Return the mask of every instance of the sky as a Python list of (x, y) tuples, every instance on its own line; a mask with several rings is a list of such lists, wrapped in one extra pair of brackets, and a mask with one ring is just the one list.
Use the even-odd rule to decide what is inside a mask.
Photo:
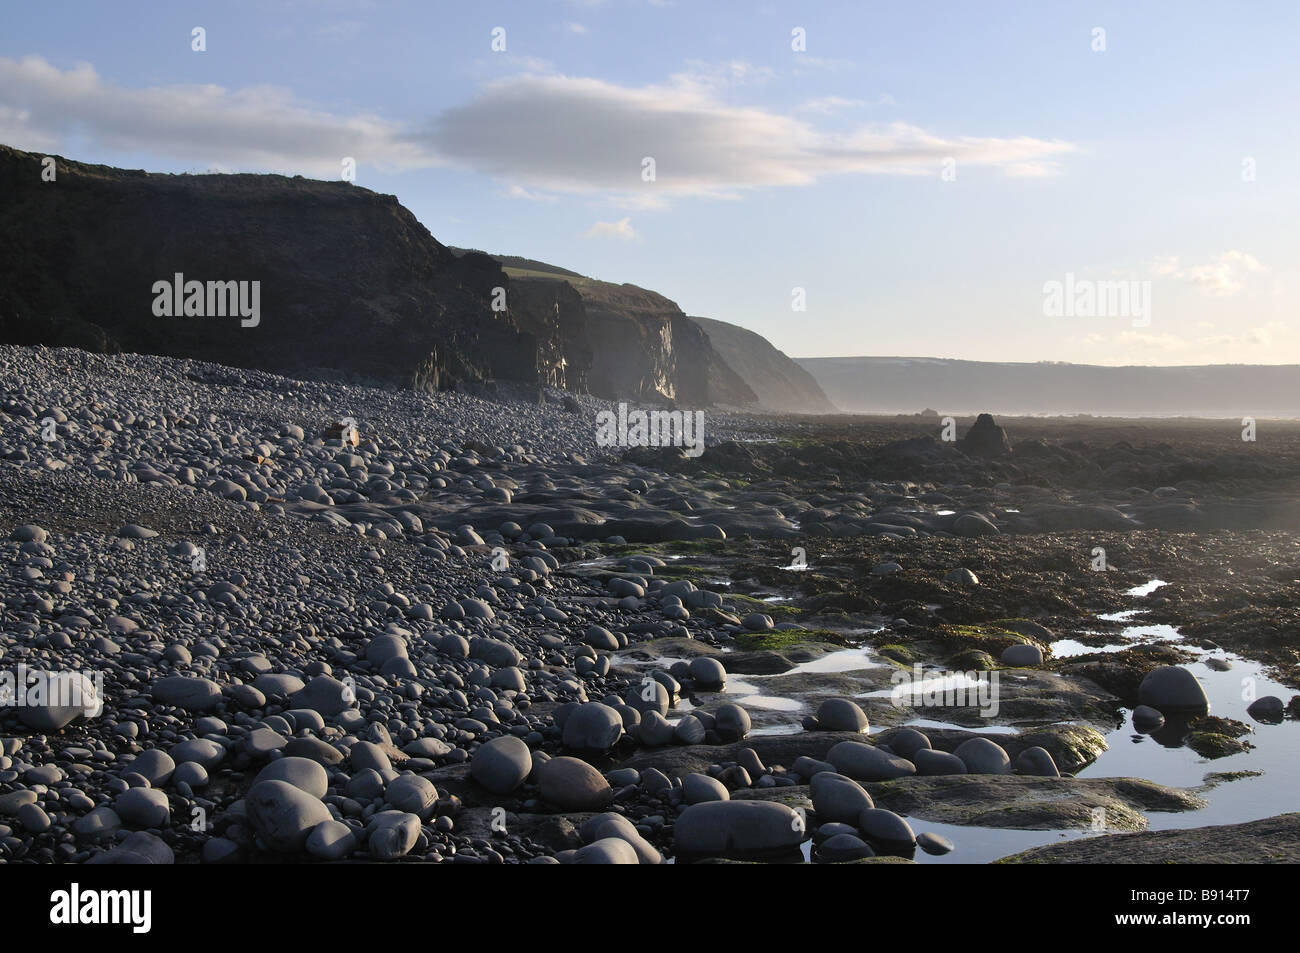
[(40, 153), (157, 172), (277, 172), (337, 180), (354, 159), (355, 185), (396, 195), (442, 243), (534, 258), (605, 280), (638, 284), (668, 296), (685, 311), (752, 328), (793, 357), (884, 355), (1112, 364), (1299, 363), (1300, 195), (1300, 4), (1165, 2), (732, 3), (721, 0), (506, 0), (395, 2), (300, 0), (145, 3), (0, 2), (0, 143)]

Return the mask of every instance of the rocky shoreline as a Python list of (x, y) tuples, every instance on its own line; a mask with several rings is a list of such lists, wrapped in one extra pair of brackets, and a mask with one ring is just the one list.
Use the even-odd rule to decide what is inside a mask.
[[(1153, 841), (1167, 859), (1205, 859), (1223, 835), (1237, 858), (1300, 859), (1287, 818), (1191, 826), (1233, 789), (1248, 789), (1281, 816), (1289, 809), (1276, 761), (1292, 742), (1300, 683), (1300, 547), (1295, 536), (1300, 427), (1279, 423), (1251, 447), (1222, 422), (1001, 422), (963, 423), (962, 441), (941, 440), (938, 419), (810, 418), (708, 413), (707, 451), (695, 460), (670, 447), (610, 452), (596, 445), (593, 419), (608, 403), (551, 391), (549, 399), (380, 390), (155, 357), (0, 347), (1, 668), (85, 675), (103, 708), (12, 701), (0, 711), (0, 861), (26, 863), (330, 861), (656, 863), (725, 858), (769, 861), (1134, 859)], [(1175, 759), (1155, 777), (1109, 773), (1121, 740)], [(1201, 672), (1218, 667), (1263, 689), (1238, 711)], [(999, 834), (1010, 830), (1072, 839), (1022, 852)], [(1185, 831), (1148, 831), (1152, 815), (1189, 820)]]

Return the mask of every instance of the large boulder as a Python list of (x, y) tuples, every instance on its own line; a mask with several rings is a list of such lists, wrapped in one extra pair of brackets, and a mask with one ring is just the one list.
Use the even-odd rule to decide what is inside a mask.
[(859, 705), (850, 699), (837, 697), (824, 700), (818, 707), (815, 718), (819, 729), (826, 731), (845, 731), (863, 734), (869, 730), (868, 718)]
[(543, 800), (564, 810), (577, 811), (597, 811), (602, 809), (613, 799), (613, 792), (608, 782), (601, 773), (589, 764), (576, 758), (562, 756), (553, 758), (538, 767), (536, 772), (541, 796)]
[(318, 799), (324, 798), (328, 790), (328, 777), (323, 766), (315, 760), (301, 757), (287, 756), (270, 762), (260, 771), (254, 780), (254, 784), (263, 781), (276, 780), (286, 782)]
[(245, 796), (247, 815), (254, 829), (263, 842), (270, 850), (283, 853), (300, 852), (303, 848), (314, 827), (322, 822), (332, 820), (329, 810), (321, 800), (287, 782), (279, 780), (265, 780), (254, 784)]
[(1139, 686), (1139, 700), (1144, 705), (1150, 706), (1164, 713), (1183, 711), (1208, 711), (1209, 701), (1203, 687), (1190, 670), (1179, 666), (1160, 666), (1151, 670), (1143, 679)]
[(976, 737), (968, 740), (959, 745), (953, 753), (966, 767), (968, 774), (1011, 774), (1011, 766), (1009, 756), (1003, 748), (986, 738)]
[(523, 741), (512, 735), (502, 735), (477, 748), (470, 765), (470, 777), (492, 793), (502, 795), (510, 794), (520, 786), (532, 771), (533, 764), (531, 752)]
[(795, 850), (805, 837), (803, 819), (788, 806), (770, 801), (748, 800), (708, 801), (690, 806), (678, 817), (674, 830), (674, 844), (677, 855), (716, 856), (739, 856)]
[(854, 780), (838, 773), (821, 772), (811, 777), (810, 792), (819, 823), (836, 822), (855, 823), (863, 810), (874, 807), (874, 803), (870, 795)]
[(203, 712), (211, 710), (217, 706), (221, 699), (221, 691), (217, 683), (205, 678), (180, 676), (165, 676), (155, 681), (152, 686), (151, 693), (154, 700), (162, 704), (177, 707), (192, 712)]
[(910, 761), (880, 749), (872, 745), (855, 741), (846, 741), (835, 745), (827, 753), (826, 760), (833, 765), (838, 773), (857, 781), (884, 781), (915, 774), (915, 767)]
[(597, 702), (589, 702), (575, 707), (569, 714), (563, 728), (563, 743), (566, 748), (584, 753), (603, 754), (613, 748), (623, 734), (623, 722), (618, 710)]
[(987, 458), (1001, 457), (1011, 452), (1011, 444), (1003, 428), (996, 424), (991, 414), (981, 413), (967, 433), (958, 443), (958, 449), (967, 454)]

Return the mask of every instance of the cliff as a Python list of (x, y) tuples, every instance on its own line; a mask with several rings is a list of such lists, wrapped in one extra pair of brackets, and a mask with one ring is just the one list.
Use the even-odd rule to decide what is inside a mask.
[[(0, 146), (0, 245), (9, 250), (0, 260), (0, 339), (8, 343), (70, 345), (94, 350), (156, 353), (295, 374), (330, 368), (375, 383), (433, 389), (494, 377), (572, 386), (586, 374), (582, 347), (567, 344), (565, 327), (551, 302), (522, 295), (512, 303), (508, 279), (497, 262), (482, 254), (456, 256), (432, 236), (397, 200), (353, 185), (271, 175), (165, 175), (84, 164), (56, 157), (56, 180), (42, 181), (42, 157)], [(259, 282), (259, 313), (255, 325), (233, 316), (158, 316), (154, 283), (171, 281), (178, 272), (186, 282)], [(492, 310), (493, 288), (507, 288), (508, 311)]]

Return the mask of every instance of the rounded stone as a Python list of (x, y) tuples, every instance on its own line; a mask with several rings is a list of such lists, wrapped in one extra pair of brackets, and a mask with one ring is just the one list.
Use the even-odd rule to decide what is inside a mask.
[(218, 705), (221, 699), (220, 687), (214, 682), (205, 678), (180, 676), (168, 676), (154, 681), (151, 690), (151, 695), (156, 702), (194, 712), (210, 711)]
[(931, 749), (931, 743), (928, 737), (922, 732), (910, 727), (901, 727), (890, 731), (881, 738), (882, 742), (898, 755), (909, 760), (913, 760), (918, 751)]
[(815, 716), (819, 727), (823, 730), (832, 731), (845, 731), (857, 733), (866, 733), (869, 729), (868, 719), (861, 707), (851, 700), (846, 698), (828, 698), (819, 705)]
[(941, 835), (931, 832), (924, 832), (916, 836), (916, 844), (926, 853), (932, 855), (943, 855), (951, 852), (955, 849), (952, 841)]
[(740, 855), (793, 850), (804, 838), (804, 824), (799, 815), (787, 805), (769, 801), (748, 800), (709, 801), (689, 806), (678, 818), (674, 830), (674, 845), (678, 855), (717, 856)]
[(647, 712), (654, 711), (665, 717), (670, 707), (671, 697), (668, 688), (653, 678), (646, 678), (639, 684), (629, 688), (625, 694), (624, 699), (629, 706), (635, 709), (643, 715)]
[(640, 864), (640, 859), (634, 847), (625, 840), (615, 837), (604, 837), (577, 850), (573, 858), (573, 864)]
[(350, 827), (342, 822), (331, 819), (316, 825), (312, 830), (305, 843), (306, 852), (322, 860), (333, 861), (344, 859), (356, 849), (357, 843), (356, 835)]
[(957, 747), (954, 753), (965, 765), (969, 774), (1011, 774), (1010, 759), (1006, 751), (994, 742), (982, 737), (975, 737), (967, 740)]
[(314, 826), (332, 818), (328, 809), (321, 800), (286, 782), (278, 780), (256, 782), (245, 795), (246, 812), (251, 824), (265, 845), (272, 851), (288, 853), (301, 851)]
[(894, 848), (910, 848), (915, 842), (915, 834), (907, 821), (893, 812), (878, 808), (870, 808), (861, 812), (858, 819), (858, 826), (868, 840), (885, 847)]
[(603, 754), (613, 748), (623, 734), (623, 721), (617, 710), (596, 701), (576, 706), (570, 713), (563, 727), (563, 743), (566, 748), (577, 751)]
[(855, 823), (862, 811), (875, 806), (868, 792), (852, 779), (841, 774), (830, 772), (820, 772), (812, 777), (810, 784), (810, 794), (819, 823), (836, 822)]
[(493, 793), (503, 795), (511, 793), (519, 787), (533, 770), (533, 761), (530, 750), (523, 741), (512, 735), (503, 735), (480, 746), (474, 754), (470, 764), (470, 774), (475, 781)]
[(1149, 706), (1139, 705), (1132, 711), (1132, 719), (1134, 727), (1137, 731), (1145, 733), (1157, 730), (1165, 724), (1165, 717), (1161, 712)]
[(722, 801), (731, 799), (726, 786), (716, 779), (700, 773), (690, 773), (683, 779), (682, 796), (686, 804), (690, 805), (712, 801)]
[(418, 841), (421, 831), (420, 818), (414, 814), (396, 811), (383, 811), (374, 815), (367, 827), (367, 850), (379, 860), (392, 860), (407, 855)]
[(1050, 752), (1041, 747), (1035, 746), (1022, 750), (1017, 757), (1015, 764), (1016, 772), (1022, 775), (1045, 777), (1060, 777), (1059, 770)]
[(1042, 665), (1043, 659), (1043, 654), (1039, 646), (1031, 644), (1015, 644), (1006, 648), (1001, 654), (1001, 662), (1005, 665), (1013, 667), (1025, 667)]
[(1163, 713), (1171, 711), (1206, 711), (1209, 707), (1209, 702), (1203, 687), (1190, 670), (1179, 666), (1160, 666), (1151, 670), (1143, 679), (1139, 686), (1139, 699), (1141, 703), (1155, 708)]
[(606, 628), (598, 625), (591, 625), (586, 629), (583, 639), (584, 643), (597, 650), (610, 651), (616, 651), (620, 646), (618, 638)]
[(268, 763), (255, 777), (254, 784), (264, 781), (274, 780), (286, 782), (318, 799), (324, 798), (328, 791), (328, 778), (324, 768), (316, 761), (301, 757), (287, 756)]
[(1282, 699), (1276, 696), (1269, 695), (1261, 697), (1248, 706), (1247, 713), (1260, 722), (1277, 723), (1282, 721), (1286, 707)]
[(726, 704), (714, 711), (715, 729), (722, 740), (727, 743), (737, 742), (747, 737), (752, 726), (752, 721), (747, 711), (741, 706), (734, 704)]
[(837, 772), (856, 781), (883, 781), (915, 774), (915, 767), (910, 761), (884, 751), (872, 745), (854, 741), (847, 741), (836, 744), (828, 752), (826, 758)]
[(416, 816), (423, 822), (429, 821), (433, 816), (438, 798), (438, 793), (434, 784), (425, 778), (415, 774), (404, 774), (391, 781), (385, 791), (385, 801), (395, 809)]
[(603, 809), (613, 798), (613, 791), (605, 778), (594, 767), (576, 758), (562, 756), (552, 758), (536, 769), (541, 796), (543, 800), (564, 810), (583, 811), (594, 811)]
[(913, 761), (919, 774), (923, 776), (936, 776), (964, 774), (968, 773), (966, 765), (962, 760), (952, 753), (924, 748), (916, 751), (913, 756)]
[(133, 787), (118, 795), (112, 806), (114, 811), (126, 826), (136, 828), (160, 828), (166, 824), (170, 815), (170, 805), (166, 794), (162, 791), (152, 788)]
[(876, 856), (875, 852), (870, 845), (855, 835), (846, 833), (840, 833), (832, 836), (823, 841), (818, 848), (818, 858), (821, 862), (832, 863), (841, 863)]
[(636, 729), (637, 737), (641, 744), (650, 747), (658, 747), (670, 743), (673, 739), (676, 727), (657, 711), (651, 710), (642, 714), (642, 718)]
[(157, 787), (165, 784), (172, 776), (176, 768), (176, 763), (170, 755), (160, 749), (148, 749), (136, 757), (130, 764), (130, 770), (141, 775), (147, 779), (151, 786)]
[(721, 662), (711, 657), (701, 656), (691, 660), (688, 669), (689, 675), (697, 687), (704, 690), (720, 690), (725, 686), (726, 678), (726, 672)]
[(674, 740), (685, 745), (694, 745), (703, 743), (707, 734), (707, 729), (701, 720), (693, 714), (688, 714), (683, 716), (674, 727), (673, 736)]

